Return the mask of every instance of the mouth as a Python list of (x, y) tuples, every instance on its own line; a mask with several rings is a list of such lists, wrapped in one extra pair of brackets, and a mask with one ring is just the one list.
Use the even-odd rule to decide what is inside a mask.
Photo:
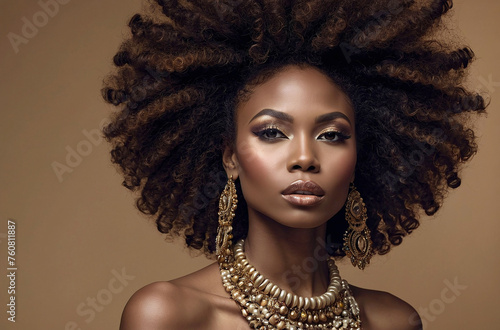
[(325, 192), (319, 185), (312, 181), (307, 181), (299, 180), (294, 182), (285, 189), (282, 193), (283, 198), (289, 202), (294, 205), (301, 206), (311, 206), (316, 204), (320, 202), (324, 197)]

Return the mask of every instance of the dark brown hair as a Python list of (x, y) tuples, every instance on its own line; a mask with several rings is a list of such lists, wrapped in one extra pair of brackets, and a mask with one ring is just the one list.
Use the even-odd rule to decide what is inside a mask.
[[(295, 1), (277, 0), (203, 0), (165, 1), (152, 1), (146, 13), (134, 15), (129, 23), (131, 34), (113, 59), (118, 70), (109, 76), (102, 91), (105, 100), (120, 107), (103, 133), (112, 146), (112, 161), (120, 166), (125, 178), (123, 183), (128, 189), (141, 192), (136, 204), (139, 210), (155, 218), (158, 230), (171, 236), (182, 235), (188, 246), (212, 254), (215, 246), (218, 197), (227, 179), (221, 161), (223, 148), (234, 139), (234, 110), (240, 94), (247, 84), (288, 64), (310, 65), (319, 68), (333, 79), (350, 98), (355, 109), (358, 155), (355, 183), (367, 206), (374, 249), (379, 253), (387, 253), (392, 245), (399, 245), (404, 237), (418, 227), (421, 210), (430, 216), (438, 211), (448, 188), (457, 188), (461, 183), (459, 173), (462, 165), (476, 153), (475, 136), (470, 124), (471, 115), (485, 111), (485, 101), (481, 96), (465, 88), (463, 84), (466, 69), (474, 55), (468, 47), (459, 47), (437, 36), (443, 30), (441, 18), (452, 6), (452, 1), (395, 1), (309, 0)], [(247, 222), (245, 202), (240, 190), (240, 199), (234, 233), (236, 239), (246, 235)], [(337, 248), (346, 223), (335, 219), (342, 216), (342, 210), (329, 223), (329, 236)]]

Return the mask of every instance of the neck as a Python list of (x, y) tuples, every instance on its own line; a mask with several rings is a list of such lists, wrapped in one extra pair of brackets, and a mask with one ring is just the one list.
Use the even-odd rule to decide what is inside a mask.
[(327, 290), (329, 280), (327, 261), (328, 257), (325, 246), (326, 224), (317, 228), (298, 229), (284, 226), (271, 219), (260, 216), (250, 217), (248, 234), (245, 244), (245, 254), (250, 263), (262, 274), (281, 288), (298, 295), (308, 297), (321, 295)]

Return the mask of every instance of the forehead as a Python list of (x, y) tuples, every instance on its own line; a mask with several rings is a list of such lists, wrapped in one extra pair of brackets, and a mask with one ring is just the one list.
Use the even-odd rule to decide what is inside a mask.
[(269, 79), (262, 83), (252, 87), (248, 96), (237, 108), (237, 120), (244, 121), (250, 118), (258, 112), (265, 108), (286, 112), (295, 117), (305, 117), (313, 115), (319, 115), (327, 112), (338, 111), (344, 113), (354, 124), (354, 111), (348, 97), (334, 81), (317, 68), (309, 67), (287, 66), (274, 75)]

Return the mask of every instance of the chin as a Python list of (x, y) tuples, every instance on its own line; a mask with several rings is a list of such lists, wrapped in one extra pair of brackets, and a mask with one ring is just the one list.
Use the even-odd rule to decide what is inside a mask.
[(248, 211), (249, 221), (253, 219), (267, 223), (273, 223), (286, 228), (301, 229), (314, 229), (327, 224), (327, 223), (338, 211), (334, 212), (337, 208), (325, 210), (326, 209), (321, 210), (316, 208), (296, 208), (290, 209), (288, 205), (286, 208), (278, 207), (273, 210), (269, 209), (260, 211), (250, 206)]
[(324, 217), (314, 216), (310, 214), (309, 216), (299, 215), (287, 217), (285, 218), (281, 216), (281, 217), (273, 219), (274, 218), (270, 218), (270, 220), (276, 222), (281, 225), (285, 227), (296, 229), (314, 229), (322, 226), (326, 224), (333, 216)]

